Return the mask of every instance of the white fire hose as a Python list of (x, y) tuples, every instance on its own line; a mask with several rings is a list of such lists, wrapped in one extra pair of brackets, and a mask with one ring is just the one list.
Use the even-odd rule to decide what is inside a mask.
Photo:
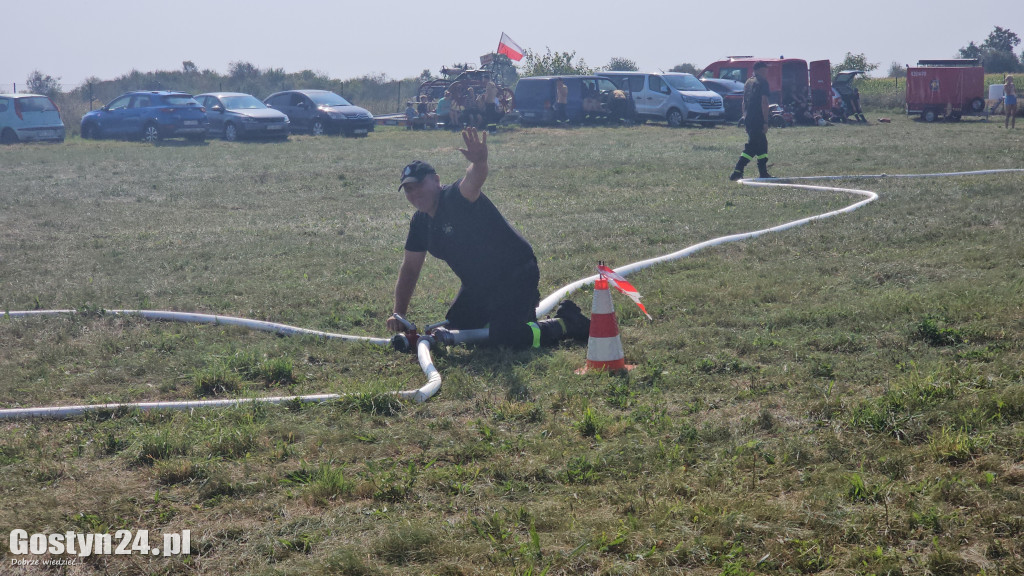
[[(614, 270), (624, 276), (660, 263), (681, 259), (706, 248), (757, 237), (772, 232), (779, 232), (855, 210), (877, 199), (877, 193), (866, 190), (792, 183), (798, 181), (822, 180), (948, 177), (1020, 172), (1024, 169), (1000, 169), (994, 170), (926, 174), (833, 176), (740, 180), (741, 184), (753, 186), (777, 186), (810, 190), (853, 194), (865, 198), (844, 208), (755, 231), (724, 236), (702, 242), (669, 254), (632, 263)], [(278, 404), (296, 402), (316, 403), (340, 399), (339, 393), (298, 396), (152, 402), (0, 409), (0, 420), (33, 417), (70, 417), (90, 412), (161, 409), (188, 410), (207, 407), (224, 407), (256, 402)], [(104, 310), (105, 315), (135, 315), (149, 319), (237, 326), (285, 335), (310, 335), (322, 338), (361, 342), (400, 348), (401, 335), (390, 339), (336, 334), (269, 322), (227, 316), (148, 310)], [(481, 342), (488, 338), (488, 329), (456, 331), (425, 329), (425, 335), (415, 335), (415, 326), (402, 319), (415, 337), (415, 345), (420, 366), (428, 380), (421, 388), (394, 393), (401, 398), (424, 402), (441, 390), (441, 377), (432, 360), (430, 348), (437, 341), (449, 345)], [(599, 276), (593, 275), (563, 286), (542, 300), (536, 310), (537, 317), (549, 314), (560, 301), (582, 287), (592, 284)], [(76, 310), (8, 311), (4, 317), (15, 318), (76, 314)], [(412, 344), (405, 335), (405, 347), (410, 348)]]

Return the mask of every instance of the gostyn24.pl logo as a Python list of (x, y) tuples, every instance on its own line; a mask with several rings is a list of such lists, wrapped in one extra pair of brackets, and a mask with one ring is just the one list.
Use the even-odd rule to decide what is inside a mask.
[[(160, 545), (150, 546), (149, 530), (119, 530), (113, 533), (78, 533), (73, 531), (51, 534), (29, 533), (25, 530), (15, 529), (9, 533), (9, 551), (13, 556), (36, 555), (62, 555), (67, 554), (82, 557), (93, 555), (131, 555), (135, 554), (167, 557), (181, 555), (191, 554), (191, 530), (183, 530), (179, 533), (163, 533)], [(30, 561), (18, 558), (10, 560), (14, 563), (23, 564)]]

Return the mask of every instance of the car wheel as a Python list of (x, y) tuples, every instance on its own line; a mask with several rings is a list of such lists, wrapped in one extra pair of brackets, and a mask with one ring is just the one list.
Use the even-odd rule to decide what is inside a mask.
[(158, 128), (155, 124), (151, 123), (144, 126), (142, 133), (142, 140), (150, 143), (154, 143), (160, 140), (160, 136)]
[(985, 101), (981, 98), (974, 98), (970, 103), (970, 108), (973, 113), (979, 113), (983, 111), (985, 107)]
[(100, 139), (100, 133), (98, 128), (95, 124), (89, 123), (82, 127), (81, 137), (84, 139)]
[(315, 119), (311, 126), (311, 132), (313, 136), (322, 136), (325, 132), (325, 127), (323, 121), (319, 119)]
[(666, 120), (669, 126), (674, 127), (681, 127), (683, 123), (683, 114), (677, 108), (671, 108), (666, 116)]
[(921, 116), (924, 121), (929, 122), (933, 122), (937, 119), (937, 115), (934, 110), (928, 110), (923, 112)]
[(0, 144), (8, 145), (17, 143), (19, 139), (16, 133), (11, 128), (6, 128), (0, 135)]
[(225, 124), (224, 131), (224, 139), (231, 142), (236, 141), (238, 137), (238, 133), (237, 129), (234, 124), (229, 122)]

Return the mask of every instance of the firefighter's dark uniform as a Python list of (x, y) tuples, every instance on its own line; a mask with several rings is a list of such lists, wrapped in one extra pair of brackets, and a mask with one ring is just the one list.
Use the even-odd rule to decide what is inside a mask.
[(764, 116), (762, 106), (762, 97), (767, 97), (769, 90), (768, 80), (761, 80), (756, 75), (749, 77), (744, 86), (745, 128), (748, 136), (748, 140), (732, 174), (731, 179), (736, 180), (741, 178), (745, 167), (751, 160), (756, 159), (760, 178), (772, 177), (767, 171), (768, 153), (768, 143), (765, 130), (767, 120)]

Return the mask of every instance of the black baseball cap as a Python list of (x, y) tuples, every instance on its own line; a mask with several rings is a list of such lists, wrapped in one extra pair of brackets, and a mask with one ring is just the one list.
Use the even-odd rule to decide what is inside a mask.
[(407, 183), (422, 181), (425, 176), (432, 174), (436, 174), (436, 170), (429, 164), (422, 161), (417, 160), (403, 167), (399, 191)]
[(758, 69), (767, 67), (767, 63), (763, 61), (758, 61), (753, 65), (753, 69), (756, 70)]

